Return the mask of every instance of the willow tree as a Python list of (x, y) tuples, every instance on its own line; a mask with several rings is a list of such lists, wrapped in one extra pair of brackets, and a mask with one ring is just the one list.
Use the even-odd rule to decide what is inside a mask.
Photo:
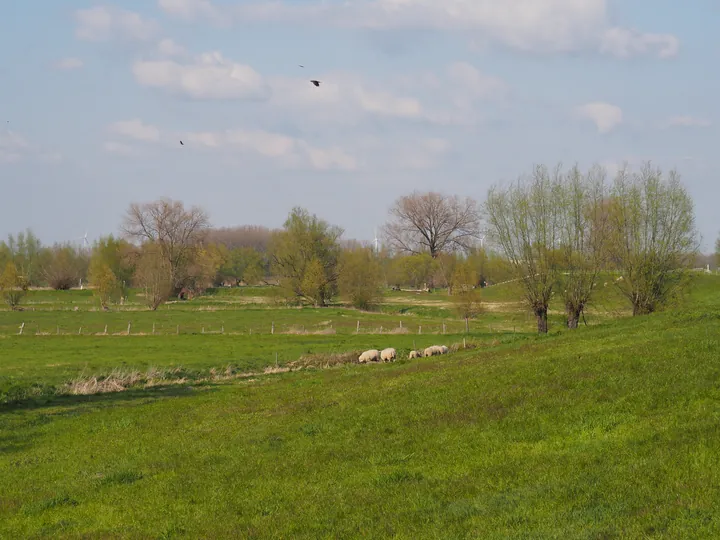
[(489, 227), (489, 236), (501, 247), (509, 261), (515, 277), (522, 283), (526, 303), (536, 317), (538, 333), (548, 333), (548, 307), (555, 287), (558, 282), (560, 265), (557, 250), (562, 238), (563, 211), (561, 202), (563, 182), (560, 167), (551, 172), (545, 166), (537, 165), (530, 178), (522, 178), (504, 190), (495, 185), (490, 189), (485, 205), (485, 212)]
[(339, 240), (344, 231), (340, 228), (332, 225), (301, 208), (294, 208), (284, 224), (283, 230), (274, 232), (271, 238), (269, 249), (272, 269), (281, 279), (281, 286), (291, 295), (310, 302), (318, 306), (325, 306), (337, 292), (337, 284), (339, 273), (339, 262), (341, 251)]
[(626, 167), (619, 171), (613, 184), (610, 202), (610, 250), (622, 273), (622, 280), (616, 281), (616, 286), (632, 305), (633, 315), (649, 314), (667, 305), (681, 293), (688, 281), (691, 263), (698, 252), (699, 242), (695, 222), (693, 201), (680, 180), (680, 175), (673, 169), (666, 178), (661, 171), (647, 162), (638, 173), (630, 173)]
[(562, 198), (557, 201), (561, 211), (560, 248), (560, 262), (562, 269), (563, 296), (567, 317), (567, 328), (577, 328), (581, 317), (592, 297), (598, 276), (604, 267), (608, 255), (609, 217), (606, 204), (608, 190), (605, 182), (606, 172), (602, 167), (594, 166), (584, 175), (576, 165), (564, 176), (560, 193)]

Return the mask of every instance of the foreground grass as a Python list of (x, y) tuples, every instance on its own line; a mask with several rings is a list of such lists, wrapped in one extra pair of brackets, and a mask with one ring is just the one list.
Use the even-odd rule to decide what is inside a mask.
[(268, 376), (245, 382), (125, 392), (100, 396), (59, 398), (41, 406), (6, 408), (0, 415), (0, 537), (98, 537), (389, 538), (618, 538), (622, 537), (707, 538), (720, 536), (720, 312), (715, 308), (617, 322), (483, 350), (388, 365), (360, 366)]

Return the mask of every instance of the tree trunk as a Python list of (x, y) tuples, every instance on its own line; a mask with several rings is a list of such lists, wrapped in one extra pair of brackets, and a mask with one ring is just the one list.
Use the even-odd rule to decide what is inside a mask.
[(539, 308), (535, 310), (536, 318), (537, 316), (537, 321), (538, 333), (543, 334), (548, 334), (548, 316), (547, 307), (542, 307), (544, 308)]
[(581, 310), (573, 310), (568, 312), (567, 321), (567, 327), (570, 329), (577, 329), (579, 326), (579, 322), (581, 314)]

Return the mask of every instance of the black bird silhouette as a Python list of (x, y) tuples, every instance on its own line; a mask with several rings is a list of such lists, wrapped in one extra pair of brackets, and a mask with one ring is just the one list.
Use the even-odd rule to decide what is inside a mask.
[(184, 145), (183, 141), (180, 141), (180, 145)]
[(304, 65), (299, 65), (299, 67), (304, 68)]
[(309, 81), (317, 87), (319, 87), (320, 83), (320, 81), (314, 80)]

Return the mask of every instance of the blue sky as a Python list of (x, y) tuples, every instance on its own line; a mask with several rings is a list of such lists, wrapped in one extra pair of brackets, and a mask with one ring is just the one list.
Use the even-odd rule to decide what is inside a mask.
[[(5, 2), (1, 3), (0, 108), (4, 116), (0, 142), (0, 236), (31, 227), (46, 243), (116, 233), (127, 205), (165, 196), (206, 207), (215, 226), (250, 224), (280, 226), (293, 206), (300, 205), (345, 229), (348, 237), (369, 240), (395, 198), (418, 188), (484, 199), (489, 185), (528, 173), (535, 163), (604, 164), (611, 173), (624, 162), (637, 169), (646, 159), (666, 170), (677, 167), (695, 200), (698, 226), (707, 252), (720, 232), (717, 147), (720, 116), (720, 38), (716, 29), (720, 6), (715, 0), (697, 0), (685, 6), (671, 0), (443, 0), (290, 0), (258, 3), (236, 0), (138, 0), (98, 4), (68, 0), (61, 3)], [(317, 89), (307, 81), (316, 78), (324, 83)]]

